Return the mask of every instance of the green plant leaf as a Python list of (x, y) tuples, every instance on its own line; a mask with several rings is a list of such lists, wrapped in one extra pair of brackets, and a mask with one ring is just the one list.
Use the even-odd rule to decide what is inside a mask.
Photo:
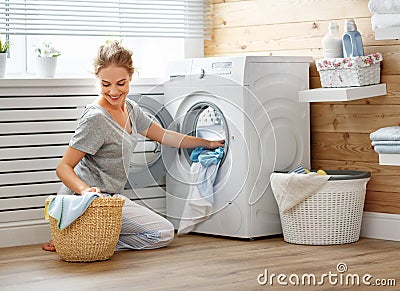
[(11, 44), (7, 39), (5, 42), (2, 42), (0, 38), (0, 54), (1, 53), (3, 53), (8, 52), (6, 51), (10, 48)]

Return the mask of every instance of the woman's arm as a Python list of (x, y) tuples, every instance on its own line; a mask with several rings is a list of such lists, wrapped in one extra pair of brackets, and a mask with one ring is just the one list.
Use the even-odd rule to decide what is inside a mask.
[(56, 173), (58, 177), (64, 184), (64, 185), (77, 194), (82, 194), (86, 192), (96, 192), (100, 193), (100, 189), (97, 187), (91, 187), (85, 183), (78, 177), (74, 171), (75, 166), (82, 160), (86, 153), (75, 149), (69, 146), (68, 146), (66, 151), (63, 157), (59, 163), (56, 169)]
[(158, 124), (153, 121), (148, 129), (139, 133), (151, 139), (168, 146), (180, 148), (191, 148), (202, 147), (208, 149), (214, 149), (219, 147), (223, 147), (225, 142), (224, 140), (212, 141), (201, 138), (196, 137), (182, 134), (174, 131), (164, 129)]

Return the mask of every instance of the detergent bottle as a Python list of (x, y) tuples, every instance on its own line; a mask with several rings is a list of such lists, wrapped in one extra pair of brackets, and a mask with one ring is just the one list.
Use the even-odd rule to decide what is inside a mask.
[(342, 38), (340, 34), (339, 33), (339, 27), (337, 23), (335, 22), (329, 22), (327, 34), (323, 37), (322, 42), (323, 54), (324, 58), (342, 58), (343, 56)]
[(362, 39), (361, 34), (357, 31), (357, 27), (354, 20), (350, 19), (351, 20), (345, 20), (344, 33), (342, 38), (343, 46), (343, 54), (345, 58), (350, 57), (361, 56), (365, 55), (364, 54)]

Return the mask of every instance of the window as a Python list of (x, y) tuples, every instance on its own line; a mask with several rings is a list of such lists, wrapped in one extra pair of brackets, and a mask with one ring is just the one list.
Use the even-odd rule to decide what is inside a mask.
[(138, 0), (134, 1), (122, 0), (115, 1), (103, 0), (73, 0), (67, 1), (15, 0), (0, 1), (0, 31), (3, 37), (8, 34), (12, 45), (7, 66), (7, 74), (35, 74), (35, 47), (41, 45), (44, 41), (49, 42), (63, 54), (58, 60), (57, 76), (89, 76), (92, 68), (91, 64), (98, 47), (109, 39), (121, 39), (122, 43), (133, 51), (134, 64), (137, 69), (137, 77), (143, 78), (152, 77), (162, 77), (167, 63), (172, 60), (185, 57), (202, 56), (203, 46), (203, 39), (209, 35), (209, 27), (210, 14), (208, 1), (200, 0)]

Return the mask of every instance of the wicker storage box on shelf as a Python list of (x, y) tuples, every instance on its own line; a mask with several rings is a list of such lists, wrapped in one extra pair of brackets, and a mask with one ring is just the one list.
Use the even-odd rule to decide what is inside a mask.
[(320, 59), (316, 60), (316, 65), (319, 72), (322, 87), (353, 87), (371, 85), (380, 83), (380, 62), (382, 61), (382, 57), (381, 53), (371, 54), (371, 55), (346, 58)]
[(326, 171), (328, 175), (332, 175), (322, 188), (299, 204), (285, 213), (280, 213), (283, 233), (285, 242), (297, 244), (320, 245), (342, 244), (355, 242), (359, 240), (367, 182), (369, 181), (370, 173), (358, 171)]
[[(54, 218), (50, 216), (50, 228), (53, 242), (55, 246), (57, 253), (62, 260), (73, 262), (86, 262), (106, 260), (110, 258), (114, 254), (114, 250), (119, 238), (122, 222), (122, 207), (124, 204), (124, 199), (117, 197), (100, 197), (95, 198), (83, 214), (65, 229), (61, 230), (57, 227), (58, 221)], [(45, 203), (49, 204), (50, 200), (48, 197)]]

